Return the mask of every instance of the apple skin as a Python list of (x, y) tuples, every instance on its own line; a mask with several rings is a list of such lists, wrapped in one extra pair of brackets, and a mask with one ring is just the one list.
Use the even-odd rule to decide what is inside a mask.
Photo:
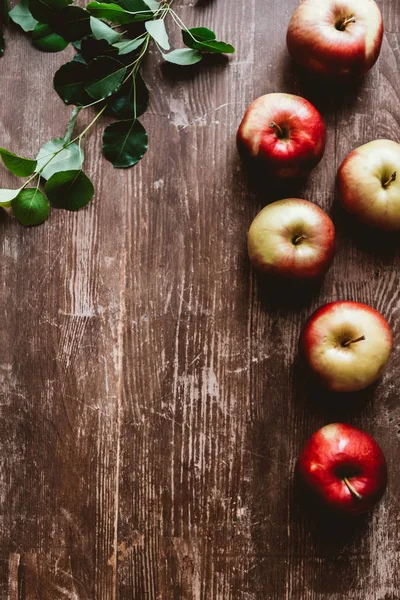
[(333, 78), (348, 78), (362, 76), (373, 67), (379, 56), (382, 43), (384, 27), (380, 9), (374, 0), (303, 0), (292, 16), (287, 33), (287, 44), (288, 50), (293, 60), (306, 69), (323, 76)]
[(337, 179), (339, 200), (348, 212), (370, 226), (385, 230), (400, 231), (400, 144), (390, 140), (381, 139), (367, 143), (352, 151), (344, 160), (339, 169)]
[(325, 150), (326, 134), (325, 124), (318, 110), (307, 100), (298, 96), (282, 93), (273, 93), (259, 97), (248, 108), (239, 127), (237, 134), (237, 144), (239, 151), (243, 157), (256, 161), (266, 169), (270, 175), (281, 178), (304, 177), (319, 163)]
[[(347, 424), (333, 423), (323, 427), (313, 434), (306, 444), (298, 459), (296, 466), (296, 471), (305, 491), (307, 491), (325, 507), (345, 515), (359, 515), (371, 510), (384, 494), (387, 484), (387, 464), (383, 453), (377, 442), (365, 432)], [(345, 482), (345, 477), (357, 494), (352, 492)]]
[(248, 246), (249, 258), (256, 269), (264, 273), (291, 279), (311, 279), (323, 276), (331, 264), (335, 248), (335, 228), (329, 216), (315, 204), (306, 200), (294, 198), (290, 198), (271, 203), (263, 209), (254, 219), (248, 232)]
[(391, 329), (385, 318), (373, 308), (363, 303), (344, 301), (338, 301), (329, 303), (321, 307), (310, 317), (303, 330), (300, 340), (302, 351), (311, 369), (326, 388), (336, 392), (352, 392), (362, 390), (375, 382), (381, 375), (389, 359), (392, 350), (393, 342)]

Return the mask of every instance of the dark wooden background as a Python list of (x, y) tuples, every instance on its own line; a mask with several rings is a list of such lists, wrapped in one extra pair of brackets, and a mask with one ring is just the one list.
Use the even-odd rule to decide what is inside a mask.
[[(151, 107), (143, 120), (150, 134), (150, 151), (134, 170), (114, 170), (101, 156), (101, 127), (96, 128), (87, 142), (86, 168), (96, 185), (96, 200), (78, 215), (55, 210), (44, 226), (25, 230), (4, 213), (0, 220), (1, 235), (0, 596), (2, 600), (394, 600), (400, 599), (399, 433), (399, 237), (379, 235), (357, 226), (334, 205), (334, 182), (337, 166), (352, 148), (381, 136), (400, 141), (400, 14), (398, 0), (380, 0), (387, 30), (379, 63), (360, 85), (347, 89), (306, 82), (292, 66), (285, 49), (285, 29), (298, 0), (198, 1), (177, 1), (177, 8), (188, 26), (207, 25), (238, 48), (232, 59), (181, 70), (164, 66), (153, 51), (143, 72), (151, 91)], [(309, 434), (332, 420), (344, 420), (366, 429), (380, 441), (389, 462), (390, 482), (386, 497), (370, 518), (342, 527), (316, 521), (298, 505), (292, 475), (296, 458)], [(382, 381), (371, 391), (339, 401), (312, 387), (296, 356), (301, 325), (314, 308), (335, 298), (369, 302), (389, 319), (395, 334), (395, 352)], [(309, 291), (277, 290), (253, 276), (246, 254), (246, 234), (253, 217), (264, 204), (290, 193), (312, 200), (332, 214), (338, 229), (337, 258), (320, 289)], [(257, 96), (275, 90), (303, 94), (317, 105), (326, 119), (328, 138), (326, 156), (304, 186), (288, 189), (253, 179), (240, 164), (235, 147), (236, 130), (247, 105)], [(52, 90), (52, 75), (69, 54), (47, 55), (35, 50), (21, 30), (10, 28), (6, 56), (0, 60), (0, 145), (31, 157), (47, 139), (63, 134), (70, 112)], [(1, 166), (1, 187), (15, 186), (14, 178)], [(81, 129), (91, 117), (80, 116)]]

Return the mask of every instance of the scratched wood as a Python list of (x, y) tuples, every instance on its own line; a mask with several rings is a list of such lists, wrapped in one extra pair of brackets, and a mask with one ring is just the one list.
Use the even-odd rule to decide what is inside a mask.
[[(96, 184), (95, 202), (77, 215), (55, 210), (46, 225), (28, 230), (1, 214), (1, 304), (0, 499), (0, 600), (343, 600), (399, 600), (399, 458), (400, 418), (399, 399), (399, 236), (382, 236), (357, 226), (333, 203), (336, 168), (351, 148), (380, 136), (400, 140), (400, 14), (395, 0), (381, 0), (387, 30), (379, 63), (358, 87), (333, 89), (305, 81), (292, 66), (285, 50), (285, 30), (298, 0), (178, 2), (181, 16), (189, 26), (206, 24), (238, 48), (235, 57), (181, 70), (161, 64), (153, 51), (143, 71), (151, 91), (151, 107), (144, 120), (150, 135), (150, 152), (133, 171), (114, 170), (100, 155), (101, 128), (88, 139), (86, 168)], [(319, 521), (299, 504), (292, 478), (295, 460), (306, 438), (320, 425), (340, 419), (365, 428), (379, 440), (389, 461), (390, 483), (386, 497), (371, 517), (348, 527)], [(382, 381), (372, 390), (339, 403), (313, 387), (296, 355), (301, 324), (316, 307), (335, 298), (369, 302), (387, 316), (395, 333), (395, 353)], [(291, 193), (314, 201), (333, 216), (339, 233), (336, 259), (321, 288), (311, 291), (275, 290), (252, 274), (246, 254), (246, 232), (257, 211), (268, 202)], [(235, 132), (249, 101), (273, 90), (303, 94), (319, 106), (328, 127), (327, 156), (302, 188), (271, 186), (270, 181), (255, 181), (239, 162), (235, 147)], [(32, 48), (27, 37), (12, 28), (5, 57), (0, 62), (0, 145), (32, 156), (47, 139), (62, 134), (70, 112), (52, 91), (51, 76), (67, 55), (45, 55)], [(1, 167), (2, 188), (15, 185), (15, 179)]]

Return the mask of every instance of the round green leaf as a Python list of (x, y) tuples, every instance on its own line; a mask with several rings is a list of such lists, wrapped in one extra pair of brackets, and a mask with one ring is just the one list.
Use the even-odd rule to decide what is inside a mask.
[(36, 25), (37, 25), (38, 21), (33, 17), (29, 8), (28, 0), (21, 0), (10, 12), (9, 14), (13, 22), (17, 24), (26, 32), (33, 31)]
[(136, 21), (145, 21), (153, 18), (152, 10), (150, 11), (148, 10), (149, 8), (148, 4), (143, 1), (145, 0), (117, 0), (116, 4), (117, 3), (127, 11), (131, 13), (136, 13), (135, 18)]
[(85, 88), (86, 92), (94, 99), (106, 98), (115, 92), (120, 86), (126, 74), (126, 68), (122, 63), (111, 57), (100, 57), (91, 61), (88, 66), (87, 76)]
[(57, 13), (72, 3), (73, 0), (29, 0), (29, 5), (30, 11), (35, 19), (42, 23), (48, 24)]
[(50, 206), (47, 199), (38, 188), (28, 188), (19, 192), (19, 193), (11, 202), (13, 213), (17, 220), (24, 226), (31, 226), (38, 225), (46, 220), (49, 216)]
[(117, 58), (118, 54), (117, 49), (112, 46), (105, 40), (98, 40), (92, 37), (87, 37), (82, 40), (81, 49), (81, 53), (87, 63), (98, 57), (103, 56), (113, 56)]
[(145, 23), (145, 27), (147, 31), (159, 46), (165, 50), (170, 50), (170, 45), (168, 36), (165, 25), (164, 19), (157, 19), (153, 21), (149, 21)]
[(114, 167), (121, 168), (125, 168), (133, 166), (143, 157), (147, 150), (148, 146), (148, 137), (146, 131), (139, 121), (135, 120), (121, 121), (111, 124), (105, 129), (103, 137), (103, 153), (106, 159), (110, 161)]
[(134, 22), (136, 20), (135, 15), (132, 15), (119, 5), (114, 3), (110, 3), (93, 1), (88, 4), (86, 8), (90, 13), (91, 15), (101, 19), (105, 19), (112, 22), (116, 24), (126, 24)]
[(22, 177), (27, 177), (34, 173), (36, 168), (37, 164), (35, 160), (28, 159), (20, 157), (15, 154), (10, 152), (4, 148), (0, 148), (0, 154), (4, 164), (9, 171), (15, 175)]
[[(109, 101), (109, 108), (116, 118), (123, 120), (133, 119), (135, 117), (134, 106), (135, 93), (134, 92), (134, 81), (132, 77), (120, 88), (115, 96)], [(136, 86), (136, 117), (138, 117), (145, 112), (148, 106), (149, 98), (149, 93), (146, 85), (140, 74), (138, 73), (135, 78)]]
[(1, 4), (0, 5), (0, 20), (3, 25), (8, 25), (10, 20), (9, 15), (10, 10), (9, 1), (7, 0), (2, 0)]
[(80, 170), (71, 170), (62, 172), (56, 173), (47, 181), (45, 188), (46, 193), (52, 205), (58, 208), (62, 208), (68, 210), (75, 211), (87, 205), (93, 197), (94, 193), (94, 188), (92, 183), (88, 177)]
[(187, 65), (192, 65), (197, 63), (202, 60), (202, 54), (197, 50), (187, 48), (185, 49), (177, 49), (172, 51), (167, 54), (161, 53), (164, 59), (169, 62), (175, 64), (184, 66)]
[(119, 56), (129, 54), (135, 50), (144, 43), (146, 37), (139, 37), (131, 40), (126, 40), (119, 42), (113, 43), (113, 47), (118, 49)]
[(10, 207), (13, 199), (19, 194), (20, 190), (20, 189), (15, 190), (5, 189), (0, 189), (0, 207), (5, 208)]
[[(56, 138), (46, 143), (40, 150), (37, 157), (37, 170), (39, 171), (44, 170), (40, 173), (43, 178), (48, 180), (54, 173), (71, 170), (80, 170), (84, 160), (84, 152), (77, 144), (73, 143), (64, 148), (65, 142), (64, 138)], [(54, 153), (54, 157), (49, 163), (49, 161)]]
[(189, 30), (182, 30), (183, 43), (190, 48), (199, 50), (203, 52), (214, 53), (234, 53), (235, 50), (233, 46), (224, 42), (217, 41), (216, 38), (215, 33), (208, 29), (203, 27), (196, 28), (193, 28)]
[(73, 60), (61, 66), (59, 70), (55, 74), (53, 82), (56, 91), (60, 97), (66, 104), (85, 105), (90, 104), (92, 101), (86, 92), (84, 87), (87, 75), (87, 65), (77, 61)]
[(105, 40), (111, 44), (116, 42), (121, 39), (121, 34), (113, 29), (108, 25), (106, 23), (95, 17), (91, 16), (90, 19), (90, 24), (92, 32), (95, 38), (99, 40)]
[(39, 49), (45, 52), (58, 52), (64, 50), (68, 46), (68, 42), (60, 36), (52, 31), (50, 27), (46, 24), (38, 23), (33, 31), (32, 37), (33, 41), (33, 45)]
[(79, 40), (91, 34), (90, 19), (90, 15), (88, 11), (78, 6), (68, 6), (58, 12), (50, 22), (52, 29), (66, 40), (71, 41)]

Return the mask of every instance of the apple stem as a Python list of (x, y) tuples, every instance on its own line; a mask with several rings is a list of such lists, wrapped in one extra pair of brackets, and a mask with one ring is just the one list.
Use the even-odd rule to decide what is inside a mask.
[(282, 138), (284, 137), (284, 133), (282, 129), (277, 123), (273, 122), (271, 122), (269, 126), (271, 128), (274, 130), (278, 138)]
[(383, 182), (383, 187), (386, 189), (390, 184), (396, 180), (397, 176), (397, 172), (395, 171), (388, 180), (384, 183)]
[(345, 31), (346, 28), (348, 24), (353, 23), (357, 22), (356, 21), (355, 17), (353, 15), (351, 16), (346, 18), (341, 22), (338, 24), (337, 29), (340, 31)]
[(347, 347), (351, 345), (352, 344), (365, 340), (365, 336), (363, 335), (353, 340), (348, 340), (342, 343), (343, 348), (344, 347)]
[(355, 497), (359, 500), (362, 500), (362, 495), (361, 495), (356, 491), (354, 487), (350, 482), (347, 477), (344, 477), (343, 480), (347, 487), (351, 493)]
[(295, 245), (299, 245), (302, 241), (303, 240), (307, 239), (307, 235), (303, 234), (299, 235), (298, 235), (293, 238), (292, 243)]

